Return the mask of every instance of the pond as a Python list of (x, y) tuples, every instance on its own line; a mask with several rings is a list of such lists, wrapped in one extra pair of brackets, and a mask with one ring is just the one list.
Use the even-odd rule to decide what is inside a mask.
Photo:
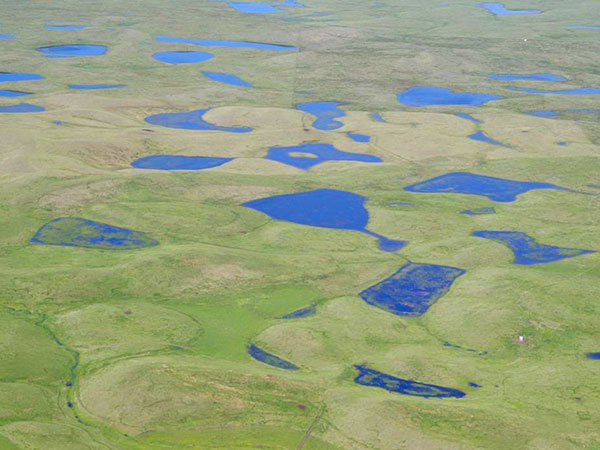
[(298, 366), (275, 355), (267, 352), (252, 343), (248, 348), (248, 354), (253, 358), (268, 365), (286, 370), (297, 370), (300, 368)]
[(244, 133), (252, 131), (252, 128), (246, 127), (229, 127), (213, 125), (203, 119), (204, 114), (210, 110), (209, 108), (185, 112), (180, 112), (156, 114), (145, 118), (145, 121), (153, 125), (158, 125), (170, 128), (197, 130), (220, 131), (236, 133)]
[(200, 71), (203, 75), (213, 81), (236, 86), (245, 87), (251, 87), (252, 84), (244, 80), (233, 74), (204, 71)]
[(45, 111), (44, 107), (32, 104), (26, 103), (22, 103), (14, 105), (0, 106), (0, 113), (36, 113)]
[(50, 56), (66, 57), (81, 56), (98, 56), (103, 55), (108, 51), (107, 47), (102, 45), (82, 44), (69, 44), (67, 45), (61, 45), (42, 47), (37, 48), (37, 51), (41, 52)]
[(545, 11), (536, 9), (509, 9), (504, 6), (504, 4), (495, 2), (482, 2), (477, 5), (478, 7), (487, 9), (491, 13), (495, 15), (528, 15), (539, 14)]
[(280, 9), (276, 9), (273, 5), (266, 3), (242, 2), (228, 2), (229, 6), (240, 12), (254, 14), (260, 14), (275, 13), (284, 12)]
[(0, 82), (12, 82), (27, 81), (31, 81), (40, 80), (44, 78), (43, 76), (37, 74), (29, 73), (18, 73), (0, 72)]
[(464, 210), (459, 213), (463, 215), (473, 216), (482, 215), (495, 214), (496, 212), (495, 208), (493, 207), (479, 207), (481, 208), (477, 208), (468, 210)]
[(367, 143), (371, 140), (370, 136), (363, 134), (348, 132), (345, 134), (351, 139), (357, 142), (363, 143)]
[(233, 48), (246, 48), (259, 50), (276, 51), (299, 51), (298, 47), (289, 45), (265, 43), (259, 42), (240, 41), (204, 39), (192, 39), (176, 37), (160, 36), (155, 39), (158, 42), (172, 42), (197, 45), (202, 46), (209, 46)]
[(383, 161), (378, 157), (373, 155), (357, 153), (352, 153), (339, 150), (331, 144), (327, 143), (305, 143), (297, 146), (277, 147), (271, 147), (268, 152), (265, 158), (293, 166), (300, 169), (307, 170), (316, 165), (329, 161), (356, 161), (370, 163), (378, 163)]
[(315, 305), (311, 305), (311, 306), (300, 309), (284, 315), (279, 318), (282, 319), (291, 319), (302, 318), (314, 315), (316, 314), (316, 307)]
[(212, 58), (213, 54), (207, 52), (197, 51), (165, 51), (163, 52), (155, 52), (152, 56), (155, 60), (166, 63), (175, 65), (180, 64), (191, 64), (203, 62)]
[(32, 95), (32, 93), (28, 92), (12, 90), (0, 90), (0, 97), (20, 97), (30, 95)]
[(81, 30), (87, 28), (87, 26), (85, 25), (47, 25), (44, 29), (51, 31), (68, 31)]
[(222, 158), (216, 157), (194, 156), (171, 155), (153, 155), (137, 159), (130, 164), (133, 168), (162, 170), (201, 170), (220, 166), (234, 159), (235, 158)]
[(95, 90), (110, 89), (114, 89), (121, 88), (127, 86), (124, 84), (71, 84), (68, 88), (75, 90)]
[(455, 116), (465, 119), (477, 124), (481, 123), (481, 121), (475, 118), (471, 115), (466, 113), (454, 113)]
[(500, 81), (504, 81), (527, 80), (534, 81), (557, 82), (566, 82), (568, 79), (562, 76), (549, 73), (534, 73), (532, 74), (491, 74), (487, 76), (488, 78)]
[(585, 88), (563, 89), (554, 90), (550, 89), (542, 89), (519, 87), (514, 86), (510, 86), (506, 88), (513, 91), (526, 93), (541, 94), (568, 95), (600, 95), (600, 89), (592, 88)]
[(504, 97), (489, 94), (468, 92), (455, 92), (449, 89), (439, 87), (423, 86), (416, 86), (408, 89), (397, 96), (398, 101), (402, 104), (410, 106), (452, 105), (460, 105), (481, 106), (491, 101), (499, 100)]
[(328, 131), (334, 130), (342, 127), (343, 123), (335, 119), (343, 117), (347, 114), (344, 111), (338, 108), (339, 105), (343, 105), (345, 103), (330, 101), (315, 101), (317, 102), (300, 103), (296, 105), (296, 108), (317, 117), (316, 118), (312, 125), (316, 129)]
[(509, 148), (509, 146), (499, 141), (493, 139), (489, 137), (482, 131), (477, 131), (477, 132), (468, 136), (470, 139), (487, 143), (492, 145), (504, 147)]

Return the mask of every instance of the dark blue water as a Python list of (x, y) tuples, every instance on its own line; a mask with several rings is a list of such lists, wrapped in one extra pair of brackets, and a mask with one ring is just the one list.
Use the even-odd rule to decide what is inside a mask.
[(102, 249), (128, 249), (144, 247), (152, 247), (158, 245), (157, 241), (149, 237), (144, 233), (89, 220), (80, 218), (57, 218), (40, 228), (31, 240), (32, 244), (80, 247)]
[(16, 35), (4, 34), (0, 34), (0, 40), (9, 40), (16, 39)]
[(70, 401), (68, 401), (67, 404), (68, 408), (72, 408), (73, 407), (73, 403)]
[(51, 31), (68, 31), (81, 30), (86, 28), (88, 26), (82, 25), (47, 25), (44, 29)]
[(407, 241), (395, 241), (368, 230), (369, 214), (364, 205), (366, 198), (354, 193), (330, 189), (320, 189), (306, 192), (273, 196), (244, 203), (243, 206), (259, 211), (275, 219), (311, 226), (325, 228), (342, 229), (359, 231), (375, 237), (379, 240), (379, 248), (384, 251), (393, 252), (403, 247)]
[(207, 122), (203, 119), (203, 115), (211, 109), (209, 108), (187, 112), (164, 113), (153, 115), (146, 118), (145, 121), (153, 125), (158, 125), (171, 128), (198, 130), (206, 130), (223, 131), (237, 133), (244, 133), (252, 131), (252, 128), (246, 127), (227, 127), (214, 125)]
[(353, 140), (357, 142), (363, 143), (367, 143), (371, 140), (370, 136), (362, 134), (347, 132), (347, 136)]
[(549, 73), (534, 73), (532, 74), (491, 74), (487, 77), (499, 81), (529, 80), (534, 81), (557, 82), (566, 82), (568, 79), (562, 76)]
[(405, 187), (404, 189), (411, 192), (428, 193), (452, 193), (467, 194), (485, 196), (494, 201), (499, 202), (510, 202), (515, 201), (518, 195), (534, 189), (546, 189), (569, 190), (553, 184), (547, 183), (517, 181), (494, 177), (480, 175), (463, 172), (456, 172), (443, 175)]
[(522, 15), (539, 14), (545, 11), (537, 9), (507, 9), (502, 3), (492, 2), (484, 2), (479, 4), (476, 6), (487, 9), (491, 13), (495, 15)]
[(343, 126), (343, 123), (335, 119), (341, 118), (347, 114), (344, 111), (338, 108), (339, 105), (343, 105), (345, 103), (329, 101), (316, 101), (318, 102), (301, 103), (297, 104), (296, 108), (302, 111), (316, 116), (318, 118), (312, 124), (314, 128), (321, 130), (334, 130)]
[(12, 90), (0, 90), (0, 97), (20, 97), (30, 95), (33, 93), (20, 91)]
[(275, 13), (282, 12), (282, 10), (275, 8), (273, 5), (264, 3), (238, 2), (228, 2), (228, 5), (240, 12), (247, 13), (256, 14)]
[[(306, 143), (297, 146), (281, 147), (271, 147), (268, 152), (265, 158), (291, 165), (300, 169), (307, 170), (316, 165), (329, 161), (357, 161), (371, 163), (383, 162), (380, 158), (372, 155), (356, 153), (352, 153), (339, 150), (331, 144), (325, 143)], [(307, 155), (298, 155), (298, 153)]]
[(300, 368), (298, 366), (277, 356), (267, 352), (261, 349), (252, 343), (248, 348), (248, 352), (251, 357), (259, 361), (272, 366), (275, 367), (287, 370), (297, 370)]
[(594, 352), (590, 353), (587, 353), (587, 358), (595, 360), (600, 360), (600, 352)]
[(468, 384), (470, 387), (479, 388), (482, 386), (474, 382), (469, 382)]
[(596, 26), (578, 25), (574, 25), (567, 28), (571, 29), (586, 30), (591, 30), (600, 31), (600, 26)]
[(380, 113), (371, 113), (370, 116), (373, 119), (378, 122), (383, 123), (387, 123), (385, 119), (382, 117)]
[(482, 122), (469, 114), (465, 113), (455, 113), (454, 115), (461, 118), (465, 119), (477, 124)]
[(44, 107), (32, 104), (24, 103), (14, 105), (0, 106), (0, 113), (34, 113), (46, 111)]
[(427, 384), (400, 378), (377, 371), (364, 366), (357, 365), (353, 366), (358, 370), (358, 374), (354, 380), (358, 384), (371, 387), (378, 387), (388, 391), (407, 395), (431, 398), (429, 397), (442, 398), (448, 397), (461, 398), (467, 394), (459, 390), (431, 384)]
[(559, 141), (558, 143), (557, 141), (557, 145), (562, 146), (566, 146), (568, 145), (567, 142), (563, 141)]
[(48, 55), (61, 57), (80, 56), (97, 56), (104, 55), (107, 51), (107, 47), (102, 45), (78, 44), (70, 44), (66, 45), (60, 45), (43, 47), (37, 48), (37, 50)]
[(260, 50), (277, 51), (295, 51), (299, 50), (298, 47), (287, 45), (275, 44), (256, 42), (222, 40), (211, 40), (193, 39), (165, 36), (160, 36), (156, 38), (156, 42), (173, 42), (191, 44), (203, 46), (210, 46), (234, 48), (248, 48)]
[(67, 381), (65, 384), (66, 387), (72, 387), (73, 385), (74, 384), (70, 381)]
[(316, 314), (316, 306), (313, 305), (308, 307), (300, 309), (284, 315), (279, 318), (281, 319), (290, 319), (301, 318), (314, 315)]
[(551, 90), (531, 88), (518, 87), (514, 86), (509, 86), (507, 89), (520, 92), (538, 94), (546, 94), (569, 95), (600, 95), (600, 89), (592, 88), (583, 88), (567, 89)]
[(43, 76), (37, 74), (29, 73), (18, 73), (0, 72), (0, 82), (8, 82), (27, 81), (31, 81), (40, 80), (44, 78)]
[(188, 64), (199, 63), (211, 59), (213, 56), (213, 54), (207, 52), (197, 51), (167, 51), (165, 52), (157, 52), (152, 55), (154, 59), (163, 62), (170, 64)]
[(394, 314), (402, 316), (414, 317), (423, 315), (436, 301), (448, 292), (455, 280), (466, 272), (462, 269), (453, 267), (428, 264), (418, 264), (409, 262), (388, 278), (370, 287), (359, 294), (362, 299), (369, 304), (385, 310)]
[(404, 105), (413, 106), (448, 105), (460, 105), (481, 106), (491, 101), (503, 99), (503, 97), (488, 94), (465, 92), (454, 92), (448, 89), (438, 87), (420, 86), (416, 86), (408, 89), (397, 96), (398, 101)]
[(202, 71), (201, 73), (208, 78), (214, 81), (231, 85), (245, 87), (251, 87), (252, 84), (244, 80), (233, 74), (212, 72), (206, 71)]
[(492, 145), (506, 147), (510, 147), (501, 142), (493, 139), (489, 137), (482, 131), (479, 131), (475, 133), (470, 135), (469, 136), (470, 139), (479, 141), (487, 143)]
[(567, 248), (549, 245), (539, 244), (531, 237), (525, 233), (512, 231), (477, 231), (472, 233), (472, 236), (495, 240), (509, 247), (515, 255), (514, 264), (529, 265), (548, 263), (560, 260), (574, 257), (590, 253), (594, 253), (594, 251), (574, 248)]
[(112, 89), (121, 88), (127, 86), (124, 84), (73, 84), (68, 86), (70, 89), (79, 90), (91, 90)]
[(496, 212), (495, 208), (493, 207), (479, 207), (481, 208), (477, 208), (469, 210), (464, 210), (460, 212), (460, 214), (472, 216), (481, 215), (495, 214)]
[(222, 158), (216, 157), (194, 156), (171, 155), (153, 155), (138, 159), (131, 163), (131, 167), (143, 169), (168, 170), (201, 170), (220, 166), (234, 159), (235, 158)]

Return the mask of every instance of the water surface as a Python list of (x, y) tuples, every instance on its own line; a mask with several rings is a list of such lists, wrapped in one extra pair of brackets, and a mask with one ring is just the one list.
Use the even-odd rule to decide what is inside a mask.
[(378, 122), (383, 123), (387, 123), (387, 122), (380, 113), (371, 113), (370, 116), (372, 119)]
[(34, 113), (46, 111), (44, 107), (32, 104), (26, 103), (19, 103), (21, 104), (12, 105), (0, 106), (0, 113)]
[(347, 114), (337, 107), (345, 103), (330, 101), (315, 101), (317, 102), (300, 103), (296, 105), (296, 108), (302, 111), (310, 114), (316, 116), (316, 120), (312, 124), (314, 128), (321, 130), (330, 131), (343, 127), (343, 123), (335, 119), (343, 117)]
[(65, 57), (80, 56), (97, 56), (104, 55), (107, 51), (107, 47), (102, 45), (82, 44), (70, 44), (66, 45), (60, 45), (41, 47), (37, 48), (38, 51), (51, 56)]
[(491, 74), (486, 77), (500, 81), (504, 81), (527, 80), (534, 81), (557, 82), (566, 82), (568, 79), (562, 76), (549, 73), (534, 73), (530, 74)]
[(363, 134), (348, 132), (345, 134), (351, 139), (357, 142), (363, 143), (367, 143), (371, 140), (370, 136)]
[(273, 5), (266, 3), (242, 2), (228, 2), (228, 5), (240, 12), (252, 14), (259, 14), (278, 13), (283, 11), (274, 7)]
[(0, 40), (9, 40), (16, 39), (16, 35), (6, 34), (0, 34)]
[(473, 216), (482, 215), (495, 214), (496, 212), (495, 208), (493, 207), (479, 207), (481, 208), (477, 208), (468, 210), (464, 210), (459, 213), (463, 215)]
[(487, 9), (491, 13), (495, 15), (526, 15), (539, 14), (545, 11), (536, 9), (510, 9), (505, 7), (504, 4), (495, 2), (482, 2), (477, 5), (478, 7)]
[(311, 316), (316, 314), (316, 307), (315, 305), (311, 305), (311, 306), (300, 309), (284, 315), (279, 318), (282, 319), (290, 319), (301, 318)]
[(121, 88), (127, 86), (124, 84), (71, 84), (68, 88), (75, 90), (95, 90), (110, 89), (114, 89)]
[(477, 131), (477, 132), (468, 136), (470, 139), (487, 143), (493, 145), (497, 146), (506, 147), (508, 148), (509, 146), (499, 141), (493, 139), (488, 136), (482, 131)]
[(329, 161), (357, 161), (371, 163), (378, 163), (383, 161), (379, 157), (372, 155), (347, 152), (339, 150), (329, 143), (305, 143), (297, 146), (275, 147), (271, 147), (268, 152), (266, 159), (272, 160), (288, 164), (300, 169), (307, 170), (316, 165)]
[(135, 168), (162, 170), (201, 170), (220, 166), (234, 159), (234, 158), (207, 157), (203, 156), (164, 155), (152, 155), (146, 157), (140, 158), (131, 163), (131, 166)]
[(158, 61), (170, 64), (190, 64), (203, 62), (212, 58), (213, 54), (207, 52), (197, 51), (166, 51), (162, 52), (157, 52), (152, 55), (153, 58)]
[(481, 123), (481, 121), (475, 118), (471, 115), (466, 113), (455, 113), (454, 115), (461, 118), (465, 119), (477, 124)]
[(297, 370), (300, 368), (298, 366), (275, 355), (267, 352), (261, 349), (257, 345), (251, 344), (248, 348), (248, 352), (251, 357), (259, 361), (272, 366), (286, 370)]
[(19, 91), (13, 90), (0, 90), (0, 97), (20, 97), (24, 96), (31, 95), (33, 94), (30, 92)]
[(246, 127), (229, 127), (213, 125), (203, 119), (204, 114), (210, 110), (209, 108), (185, 112), (180, 112), (156, 114), (145, 118), (145, 121), (153, 125), (158, 125), (170, 128), (197, 130), (222, 131), (236, 133), (244, 133), (252, 131), (252, 128)]
[(465, 92), (454, 92), (448, 89), (438, 87), (424, 86), (416, 86), (408, 89), (397, 96), (398, 101), (402, 104), (410, 106), (452, 105), (460, 105), (481, 106), (491, 101), (499, 100), (503, 98), (499, 96), (481, 93)]
[(87, 26), (85, 25), (47, 25), (44, 29), (51, 31), (68, 31), (81, 30), (87, 28)]
[(27, 81), (31, 81), (40, 80), (44, 78), (43, 76), (37, 74), (29, 73), (18, 73), (0, 72), (0, 82), (10, 82)]
[(514, 91), (526, 93), (541, 94), (571, 95), (600, 95), (600, 89), (592, 88), (585, 88), (563, 89), (554, 90), (550, 89), (542, 89), (519, 87), (513, 86), (509, 86), (507, 89)]
[(244, 80), (233, 74), (204, 71), (201, 71), (203, 75), (211, 80), (222, 83), (236, 86), (247, 87), (251, 87), (252, 84)]
[(299, 51), (298, 47), (289, 45), (265, 43), (259, 42), (240, 41), (204, 39), (192, 39), (176, 37), (160, 36), (156, 38), (156, 42), (173, 42), (198, 45), (203, 46), (210, 46), (234, 48), (247, 48), (259, 50), (278, 51)]
[(596, 360), (600, 360), (600, 352), (590, 352), (592, 353), (587, 353), (587, 358), (590, 359)]

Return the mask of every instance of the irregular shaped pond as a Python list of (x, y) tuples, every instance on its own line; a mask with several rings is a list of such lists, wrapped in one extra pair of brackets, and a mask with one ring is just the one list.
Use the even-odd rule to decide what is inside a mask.
[(534, 81), (559, 82), (566, 82), (567, 78), (557, 75), (549, 73), (535, 73), (531, 74), (491, 74), (487, 76), (488, 78), (500, 81), (529, 80)]
[(467, 384), (471, 387), (475, 388), (479, 388), (482, 386), (474, 382), (470, 382)]
[(572, 109), (558, 110), (535, 110), (526, 112), (526, 114), (535, 116), (544, 117), (556, 117), (562, 114), (600, 114), (600, 109), (588, 108), (570, 108)]
[(10, 82), (27, 81), (31, 81), (40, 80), (44, 78), (43, 76), (37, 74), (29, 73), (18, 73), (0, 72), (0, 82)]
[(87, 28), (87, 26), (85, 25), (47, 25), (44, 29), (51, 31), (68, 31), (81, 30)]
[(16, 39), (16, 35), (6, 34), (0, 34), (0, 40), (9, 40)]
[(211, 53), (198, 51), (168, 51), (164, 52), (156, 52), (151, 56), (156, 60), (170, 64), (188, 64), (199, 63), (210, 59), (214, 56)]
[(482, 122), (469, 114), (465, 113), (455, 113), (454, 115), (461, 118), (465, 119), (477, 124)]
[(362, 134), (347, 132), (347, 136), (351, 139), (357, 142), (363, 143), (367, 143), (370, 142), (370, 136)]
[(482, 215), (495, 214), (496, 212), (495, 208), (493, 207), (479, 207), (481, 208), (477, 208), (468, 210), (464, 210), (459, 213), (461, 214), (471, 216)]
[(41, 228), (30, 241), (33, 244), (81, 247), (103, 249), (129, 249), (143, 247), (150, 247), (158, 245), (157, 241), (148, 237), (146, 233), (127, 229), (81, 218), (57, 218)]
[(212, 72), (206, 71), (201, 71), (203, 75), (211, 80), (222, 83), (236, 86), (247, 87), (251, 87), (252, 84), (244, 80), (233, 74)]
[(510, 147), (501, 142), (493, 139), (489, 137), (482, 131), (479, 131), (475, 133), (468, 136), (470, 139), (479, 141), (487, 143), (492, 145), (506, 147)]
[(24, 103), (14, 105), (0, 106), (0, 113), (34, 113), (46, 111), (44, 107), (32, 104)]
[(48, 55), (61, 57), (82, 56), (97, 56), (104, 55), (107, 51), (107, 47), (102, 45), (82, 44), (70, 44), (66, 45), (60, 45), (43, 47), (37, 48), (37, 50)]
[(536, 240), (525, 233), (512, 231), (477, 231), (472, 233), (473, 236), (499, 241), (510, 248), (513, 252), (515, 257), (513, 264), (529, 265), (542, 264), (595, 252), (590, 250), (571, 248), (565, 248), (556, 246), (540, 244), (536, 242)]
[(300, 368), (298, 366), (277, 356), (267, 352), (261, 349), (252, 343), (248, 348), (248, 352), (251, 357), (259, 361), (272, 366), (275, 367), (287, 370), (297, 370)]
[(412, 317), (421, 316), (440, 298), (448, 292), (455, 280), (466, 272), (462, 269), (453, 267), (428, 264), (419, 264), (409, 262), (388, 278), (363, 291), (359, 295), (367, 303), (397, 315)]
[(314, 315), (316, 314), (316, 306), (313, 305), (308, 307), (300, 309), (284, 315), (279, 318), (281, 319), (290, 319), (301, 318)]
[(295, 51), (299, 50), (298, 47), (288, 45), (254, 42), (241, 41), (219, 40), (212, 40), (192, 39), (176, 37), (160, 36), (156, 38), (156, 42), (173, 42), (191, 44), (203, 46), (210, 46), (234, 48), (248, 48), (260, 50), (277, 51)]
[(600, 360), (600, 352), (590, 352), (592, 353), (587, 353), (587, 358), (590, 359), (596, 360)]
[(554, 117), (558, 116), (558, 112), (549, 110), (533, 110), (535, 111), (530, 111), (526, 112), (526, 114), (534, 116), (545, 117)]
[(314, 166), (327, 161), (357, 161), (371, 163), (383, 162), (380, 158), (372, 155), (356, 153), (352, 153), (339, 150), (331, 144), (325, 143), (306, 143), (297, 146), (281, 147), (271, 147), (268, 152), (266, 159), (272, 160), (291, 165), (300, 169), (307, 170)]
[(438, 87), (422, 86), (416, 86), (408, 89), (397, 96), (398, 101), (404, 105), (413, 106), (450, 105), (460, 105), (481, 106), (491, 101), (503, 99), (503, 97), (488, 94), (465, 92), (454, 92), (448, 89)]
[(305, 225), (324, 228), (343, 229), (359, 231), (379, 239), (379, 246), (381, 250), (390, 252), (398, 250), (405, 245), (407, 241), (395, 241), (366, 229), (369, 219), (368, 211), (364, 208), (365, 197), (349, 192), (330, 189), (320, 189), (306, 192), (273, 196), (244, 203), (243, 206), (259, 211), (275, 219)]
[(371, 113), (370, 116), (373, 119), (378, 122), (383, 123), (387, 123), (387, 122), (382, 116), (380, 113)]
[(216, 157), (194, 156), (172, 155), (153, 155), (138, 159), (131, 163), (131, 166), (135, 168), (161, 170), (201, 170), (220, 166), (234, 159), (235, 158), (222, 158)]
[(79, 90), (95, 90), (110, 89), (114, 89), (121, 88), (127, 86), (124, 84), (73, 84), (68, 86), (70, 89)]
[(583, 88), (565, 89), (553, 90), (530, 88), (510, 86), (506, 89), (525, 93), (542, 94), (571, 95), (600, 95), (600, 89), (592, 88)]
[(33, 93), (20, 91), (12, 90), (0, 90), (0, 97), (18, 97), (30, 95)]
[(477, 5), (478, 7), (487, 9), (491, 13), (495, 15), (526, 15), (539, 14), (544, 11), (537, 9), (509, 9), (504, 6), (504, 4), (495, 2), (482, 2)]
[(145, 121), (153, 125), (158, 125), (171, 128), (198, 130), (206, 130), (221, 131), (237, 133), (244, 133), (252, 131), (252, 128), (246, 127), (227, 127), (214, 125), (207, 122), (203, 119), (203, 115), (211, 109), (209, 108), (185, 112), (165, 113), (153, 115), (146, 118)]
[(321, 130), (334, 130), (343, 126), (343, 123), (335, 119), (343, 117), (347, 114), (344, 111), (338, 108), (339, 105), (343, 105), (345, 103), (329, 101), (318, 101), (316, 102), (300, 103), (296, 105), (296, 108), (302, 111), (316, 116), (318, 118), (312, 124), (314, 128)]
[(239, 2), (228, 2), (228, 5), (240, 12), (247, 13), (255, 14), (278, 13), (283, 11), (276, 8), (273, 5), (265, 3)]
[(427, 384), (400, 378), (374, 370), (365, 366), (355, 365), (358, 374), (354, 380), (357, 384), (372, 387), (378, 387), (388, 391), (407, 395), (431, 398), (429, 397), (442, 398), (450, 397), (459, 398), (463, 398), (466, 394), (460, 390), (431, 384)]
[(494, 201), (499, 202), (510, 202), (515, 201), (518, 195), (534, 189), (553, 189), (565, 191), (571, 190), (549, 183), (529, 182), (518, 181), (463, 172), (454, 172), (437, 177), (405, 187), (404, 189), (411, 192), (428, 193), (452, 193), (467, 194), (485, 196)]

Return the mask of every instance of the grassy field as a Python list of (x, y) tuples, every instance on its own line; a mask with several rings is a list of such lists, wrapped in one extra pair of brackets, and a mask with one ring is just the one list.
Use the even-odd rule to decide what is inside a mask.
[[(472, 0), (302, 1), (307, 6), (272, 15), (239, 13), (218, 0), (73, 1), (0, 0), (0, 33), (17, 35), (17, 39), (0, 41), (0, 71), (39, 73), (44, 80), (0, 85), (36, 93), (21, 100), (46, 107), (44, 113), (0, 115), (0, 449), (80, 450), (85, 449), (498, 449), (525, 450), (600, 449), (600, 363), (584, 356), (600, 349), (600, 252), (537, 266), (514, 265), (512, 251), (496, 242), (469, 236), (476, 230), (514, 230), (528, 233), (541, 243), (600, 251), (600, 123), (597, 115), (529, 116), (524, 111), (542, 109), (598, 108), (600, 96), (533, 95), (506, 90), (507, 85), (557, 88), (600, 87), (600, 32), (569, 29), (571, 25), (600, 25), (597, 1), (509, 1), (506, 6), (545, 9), (542, 15), (493, 16)], [(375, 239), (355, 231), (315, 228), (274, 220), (240, 204), (257, 198), (322, 188), (346, 190), (368, 197), (369, 229), (409, 244), (395, 254), (380, 251)], [(357, 294), (395, 272), (408, 261), (459, 267), (467, 271), (423, 317), (399, 317), (368, 305)], [(145, 232), (161, 245), (142, 249), (105, 250), (29, 244), (37, 229), (57, 217), (79, 217)], [(509, 203), (495, 203), (481, 196), (410, 193), (403, 187), (455, 170), (518, 180), (548, 182), (594, 195), (552, 190), (534, 190)], [(309, 141), (332, 143), (342, 150), (378, 155), (385, 163), (328, 162), (306, 171), (264, 159), (268, 147), (297, 145)], [(468, 394), (459, 400), (405, 396), (356, 384), (354, 364), (364, 364), (397, 377), (456, 388)], [(418, 84), (505, 96), (481, 108), (448, 106), (406, 107), (397, 102), (396, 94)], [(133, 159), (158, 154), (237, 157), (226, 165), (201, 172), (161, 172), (130, 168)], [(221, 126), (253, 126), (254, 132), (241, 134), (161, 128), (143, 122), (150, 114), (211, 108), (204, 118)], [(295, 45), (299, 52), (275, 52), (154, 42), (160, 35), (202, 39), (245, 40)], [(295, 103), (318, 100), (344, 101), (344, 127), (332, 132), (312, 128), (312, 117), (294, 108)], [(110, 49), (105, 56), (46, 59), (35, 47), (72, 43), (102, 44)], [(151, 59), (152, 52), (170, 50), (209, 50), (215, 58), (200, 64), (170, 66)], [(485, 77), (495, 73), (551, 72), (568, 77), (568, 83), (500, 82)], [(247, 355), (250, 342), (297, 365), (301, 370), (285, 371), (259, 363)], [(211, 82), (199, 70), (234, 73), (254, 84), (254, 88), (239, 88)], [(73, 92), (67, 84), (126, 83), (125, 89)], [(511, 147), (497, 147), (467, 138), (478, 129)], [(279, 316), (315, 304), (316, 315), (283, 321)], [(46, 24), (81, 24), (89, 27), (79, 31), (45, 31)], [(459, 211), (494, 205), (496, 214), (467, 217)], [(345, 135), (349, 131), (371, 135), (370, 144), (355, 143)], [(452, 115), (464, 111), (482, 121), (479, 125)], [(374, 122), (371, 112), (380, 112), (388, 123)], [(19, 103), (20, 99), (0, 98), (0, 105)]]

